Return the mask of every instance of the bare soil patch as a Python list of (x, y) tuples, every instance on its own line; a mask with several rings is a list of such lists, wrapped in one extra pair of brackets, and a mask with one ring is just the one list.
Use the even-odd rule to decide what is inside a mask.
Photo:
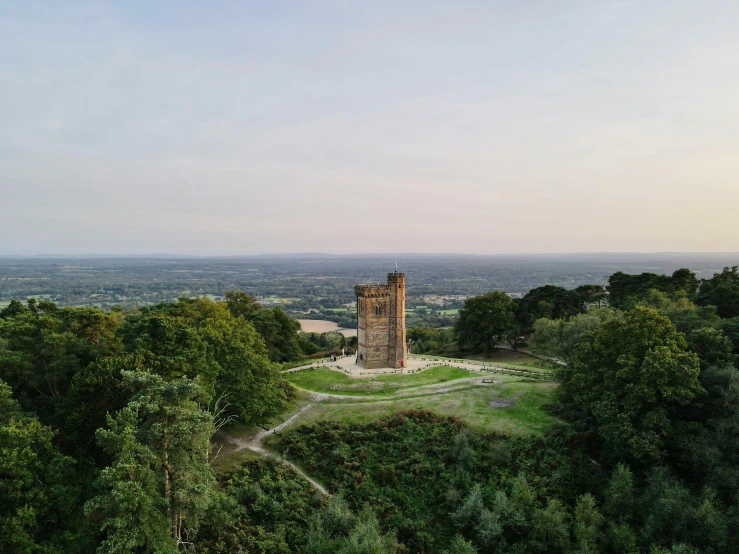
[(497, 408), (508, 408), (514, 405), (514, 400), (510, 400), (498, 399), (497, 400), (493, 400), (489, 402), (490, 407)]

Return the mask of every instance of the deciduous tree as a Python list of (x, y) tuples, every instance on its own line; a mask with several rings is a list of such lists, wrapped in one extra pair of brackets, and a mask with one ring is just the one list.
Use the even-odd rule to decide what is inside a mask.
[(698, 379), (700, 371), (697, 355), (687, 350), (687, 344), (682, 334), (678, 333), (667, 318), (659, 315), (655, 310), (639, 307), (629, 312), (622, 318), (613, 319), (585, 334), (575, 349), (572, 365), (562, 372), (563, 386), (567, 398), (584, 410), (586, 419), (603, 441), (606, 454), (613, 460), (627, 459), (649, 464), (659, 459), (664, 453), (664, 442), (671, 430), (671, 418), (680, 406), (685, 406), (704, 391)]
[(489, 357), (495, 348), (496, 341), (508, 334), (516, 325), (513, 303), (508, 295), (500, 291), (494, 291), (480, 296), (467, 299), (454, 328), (455, 337), (460, 350), (474, 350), (483, 352)]

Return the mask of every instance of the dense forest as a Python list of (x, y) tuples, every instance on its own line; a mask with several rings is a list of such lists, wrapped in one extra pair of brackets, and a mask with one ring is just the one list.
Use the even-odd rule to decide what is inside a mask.
[(517, 436), (477, 430), (460, 419), (412, 410), (367, 423), (315, 422), (293, 427), (280, 438), (277, 448), (325, 484), (333, 496), (324, 497), (288, 468), (267, 459), (248, 459), (216, 472), (220, 454), (215, 432), (230, 426), (261, 424), (291, 408), (295, 392), (279, 372), (286, 364), (320, 351), (319, 338), (297, 334), (297, 323), (279, 308), (266, 308), (243, 292), (224, 293), (224, 301), (185, 298), (132, 310), (61, 307), (46, 300), (11, 301), (0, 314), (0, 550), (8, 552), (187, 552), (426, 553), (523, 552), (688, 554), (734, 552), (739, 531), (739, 270), (731, 266), (705, 280), (679, 267), (669, 275), (615, 273), (600, 286), (540, 286), (515, 299), (494, 290), (466, 300), (454, 329), (430, 330), (427, 342), (444, 332), (445, 347), (482, 357), (506, 341), (520, 348), (520, 332), (530, 337), (528, 348), (557, 360), (557, 396), (548, 409), (557, 419), (542, 435)]

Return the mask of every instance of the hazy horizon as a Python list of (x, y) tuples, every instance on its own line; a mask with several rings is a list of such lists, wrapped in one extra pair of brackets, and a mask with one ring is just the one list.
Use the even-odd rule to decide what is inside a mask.
[(717, 0), (699, 3), (613, 1), (517, 2), (344, 2), (247, 4), (239, 3), (71, 1), (0, 3), (0, 255), (96, 255), (225, 256), (312, 253), (525, 254), (626, 253), (731, 254), (739, 251), (739, 33), (739, 3)]
[(454, 257), (505, 258), (515, 257), (532, 259), (536, 258), (593, 257), (615, 258), (632, 256), (636, 258), (649, 257), (686, 258), (695, 257), (699, 258), (714, 257), (739, 256), (739, 251), (733, 251), (680, 252), (674, 251), (652, 252), (597, 252), (501, 253), (481, 254), (477, 253), (461, 252), (361, 252), (346, 253), (326, 252), (270, 252), (250, 254), (229, 254), (145, 253), (124, 254), (104, 253), (72, 253), (68, 254), (52, 253), (30, 254), (0, 254), (0, 258), (8, 259), (23, 258), (45, 258), (49, 259), (60, 258), (171, 258), (205, 258), (314, 258), (318, 257), (355, 258), (387, 259), (390, 264), (395, 257), (406, 257), (435, 258)]

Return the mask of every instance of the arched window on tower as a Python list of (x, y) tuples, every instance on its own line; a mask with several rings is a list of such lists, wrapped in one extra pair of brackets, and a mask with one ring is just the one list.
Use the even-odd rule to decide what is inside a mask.
[(381, 304), (377, 304), (375, 307), (375, 315), (378, 316), (382, 315), (383, 313), (383, 307)]

